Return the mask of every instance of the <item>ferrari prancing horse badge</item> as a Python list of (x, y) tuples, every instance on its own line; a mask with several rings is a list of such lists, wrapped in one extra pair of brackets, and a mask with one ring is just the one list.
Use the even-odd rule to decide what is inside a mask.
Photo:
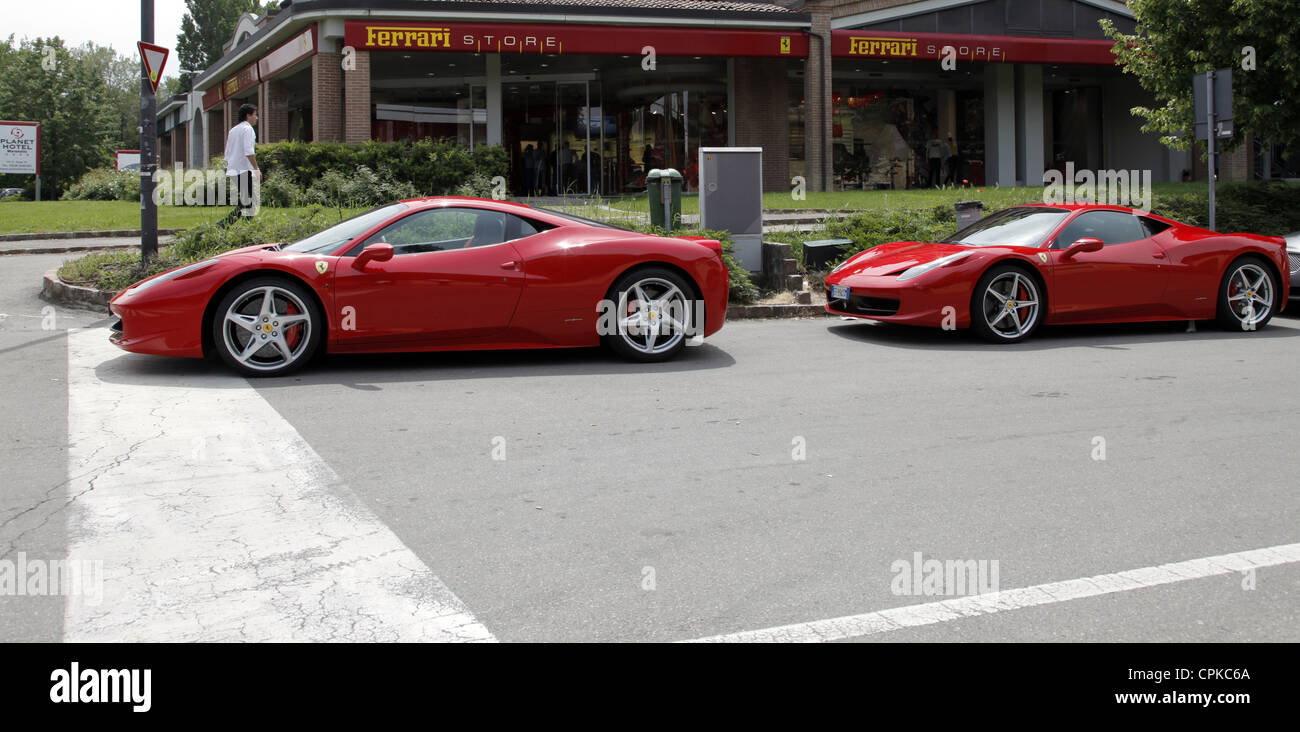
[(315, 263), (316, 270), (321, 274), (323, 274), (327, 271), (328, 267), (328, 262), (324, 260), (317, 260)]

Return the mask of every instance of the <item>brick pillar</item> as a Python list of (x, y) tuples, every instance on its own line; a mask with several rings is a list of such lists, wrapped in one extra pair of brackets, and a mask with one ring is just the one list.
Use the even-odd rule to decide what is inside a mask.
[(173, 164), (179, 162), (183, 165), (187, 164), (188, 159), (187, 150), (188, 132), (190, 128), (189, 124), (176, 127), (173, 131), (173, 142), (172, 146), (173, 154)]
[(313, 141), (340, 141), (343, 137), (342, 123), (343, 119), (341, 54), (321, 51), (312, 57), (312, 133)]
[(763, 147), (763, 191), (789, 191), (789, 143), (790, 133), (788, 115), (789, 102), (787, 92), (785, 59), (770, 59), (744, 58), (735, 61), (734, 85), (735, 109), (728, 112), (736, 114), (736, 145), (742, 147)]
[(829, 190), (833, 179), (832, 132), (833, 119), (832, 94), (832, 64), (830, 44), (832, 9), (828, 7), (810, 6), (806, 9), (812, 13), (809, 57), (805, 65), (804, 90), (805, 166), (808, 189), (815, 191)]
[(288, 88), (282, 81), (272, 80), (262, 84), (262, 94), (264, 106), (260, 116), (261, 120), (260, 126), (263, 137), (262, 142), (278, 142), (287, 140), (289, 136), (288, 117)]
[(222, 106), (217, 106), (207, 112), (207, 143), (209, 160), (223, 155), (227, 129), (223, 126), (224, 120), (224, 110)]
[(349, 142), (363, 142), (372, 139), (371, 112), (371, 77), (369, 51), (359, 51), (354, 54), (355, 68), (343, 72), (343, 81), (345, 102), (344, 115), (344, 141)]

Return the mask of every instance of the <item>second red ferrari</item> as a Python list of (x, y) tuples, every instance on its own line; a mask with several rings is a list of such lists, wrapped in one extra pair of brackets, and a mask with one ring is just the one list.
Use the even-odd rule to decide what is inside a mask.
[(982, 219), (941, 242), (894, 242), (870, 248), (846, 260), (825, 278), (828, 312), (874, 320), (947, 328), (970, 328), (986, 340), (1007, 343), (1027, 338), (1044, 323), (1088, 323), (1215, 319), (1229, 328), (1251, 330), (1262, 328), (1285, 303), (1291, 284), (1284, 237), (1247, 234), (1222, 234), (1179, 223), (1157, 215), (1117, 206), (1032, 204), (1005, 209)]

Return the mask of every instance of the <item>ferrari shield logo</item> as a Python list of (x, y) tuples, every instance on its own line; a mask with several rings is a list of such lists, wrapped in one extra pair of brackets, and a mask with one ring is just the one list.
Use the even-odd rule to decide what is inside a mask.
[(781, 54), (787, 54), (791, 53), (791, 38), (788, 36), (782, 36), (779, 41), (780, 51)]
[(1048, 262), (1048, 256), (1044, 253), (1039, 252), (1038, 255), (1041, 260), (1044, 264)]
[(319, 274), (323, 274), (327, 271), (328, 267), (328, 262), (323, 260), (319, 260), (315, 262), (315, 267)]

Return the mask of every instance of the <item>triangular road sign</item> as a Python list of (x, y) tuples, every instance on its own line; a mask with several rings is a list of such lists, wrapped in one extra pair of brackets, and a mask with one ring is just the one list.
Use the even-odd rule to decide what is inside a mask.
[(155, 93), (161, 80), (163, 70), (169, 53), (169, 49), (140, 41), (138, 45), (145, 69), (148, 74), (150, 82)]

